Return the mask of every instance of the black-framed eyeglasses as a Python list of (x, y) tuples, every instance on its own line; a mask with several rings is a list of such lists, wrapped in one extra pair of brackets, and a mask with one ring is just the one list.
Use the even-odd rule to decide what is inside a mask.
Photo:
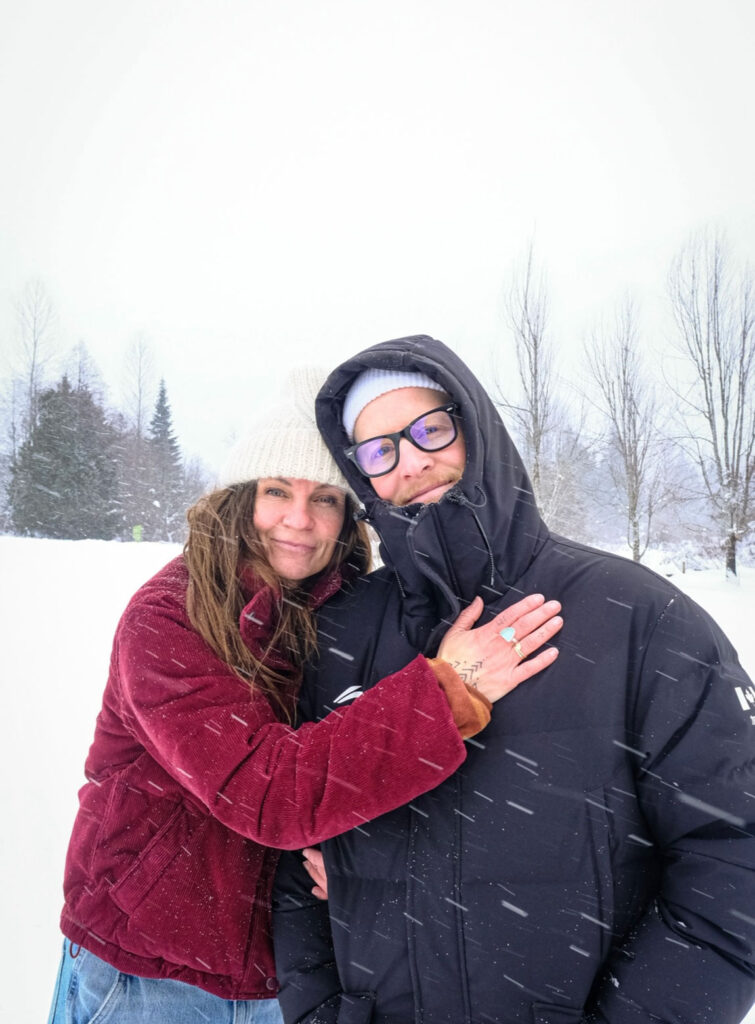
[(421, 451), (435, 452), (450, 446), (458, 437), (458, 426), (456, 418), (459, 408), (457, 403), (449, 403), (428, 411), (413, 420), (403, 430), (370, 438), (344, 449), (344, 453), (366, 477), (372, 478), (384, 475), (392, 471), (399, 463), (399, 441), (404, 438)]

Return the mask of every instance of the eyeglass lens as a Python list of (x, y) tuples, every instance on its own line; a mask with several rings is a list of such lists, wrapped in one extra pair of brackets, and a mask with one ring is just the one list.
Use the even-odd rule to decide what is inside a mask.
[(451, 444), (456, 437), (456, 427), (452, 416), (444, 410), (434, 410), (413, 421), (404, 431), (392, 436), (385, 436), (370, 439), (357, 446), (355, 455), (359, 464), (364, 473), (369, 476), (379, 475), (394, 468), (398, 461), (397, 445), (399, 437), (408, 433), (409, 438), (420, 450), (431, 451), (439, 450)]

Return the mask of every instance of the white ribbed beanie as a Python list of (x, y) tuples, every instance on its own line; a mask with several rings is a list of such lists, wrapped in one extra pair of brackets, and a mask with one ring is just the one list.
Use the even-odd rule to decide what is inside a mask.
[(342, 420), (344, 428), (351, 439), (356, 421), (361, 412), (371, 401), (385, 393), (405, 387), (419, 387), (444, 392), (445, 388), (424, 374), (417, 372), (408, 372), (383, 369), (369, 369), (358, 375), (355, 379), (344, 402)]
[(350, 488), (323, 441), (316, 424), (314, 410), (315, 397), (329, 373), (324, 368), (305, 366), (291, 370), (286, 381), (280, 403), (273, 409), (252, 423), (231, 449), (218, 477), (217, 484), (220, 488), (264, 477), (281, 477), (305, 479), (333, 485), (350, 492)]

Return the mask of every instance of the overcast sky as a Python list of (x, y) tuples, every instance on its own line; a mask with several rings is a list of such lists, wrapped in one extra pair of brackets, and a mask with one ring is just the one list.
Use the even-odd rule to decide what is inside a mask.
[(183, 0), (0, 0), (0, 341), (10, 350), (13, 338), (12, 299), (32, 276), (44, 279), (57, 305), (61, 348), (85, 341), (111, 387), (114, 402), (125, 347), (140, 331), (152, 340), (184, 450), (215, 464), (233, 433), (274, 394), (292, 362), (334, 363), (368, 344), (407, 333), (429, 332), (445, 340), (484, 376), (496, 347), (511, 358), (501, 304), (512, 270), (532, 239), (548, 276), (554, 336), (570, 364), (588, 327), (630, 291), (639, 299), (646, 333), (665, 345), (662, 306), (668, 263), (694, 230), (724, 229), (738, 258), (755, 257), (755, 144), (753, 140), (755, 5), (749, 0)]

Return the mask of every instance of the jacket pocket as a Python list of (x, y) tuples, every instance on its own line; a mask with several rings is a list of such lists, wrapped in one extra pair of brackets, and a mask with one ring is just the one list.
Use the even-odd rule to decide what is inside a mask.
[(368, 992), (364, 993), (343, 993), (341, 997), (340, 1008), (336, 1024), (369, 1024), (372, 1019), (375, 999), (374, 993)]
[(237, 977), (242, 970), (250, 932), (250, 921), (258, 901), (256, 889), (260, 871), (261, 848), (226, 829), (212, 818), (184, 805), (179, 805), (148, 844), (130, 869), (110, 890), (111, 899), (128, 917), (124, 935), (118, 937), (125, 949), (142, 956), (155, 957), (200, 971)]
[(580, 1024), (583, 1020), (583, 1011), (572, 1007), (541, 1003), (535, 1003), (532, 1007), (532, 1024)]

